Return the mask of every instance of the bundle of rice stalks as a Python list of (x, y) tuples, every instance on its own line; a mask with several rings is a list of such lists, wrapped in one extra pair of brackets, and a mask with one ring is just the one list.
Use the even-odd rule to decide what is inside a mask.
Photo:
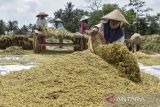
[(9, 55), (7, 54), (11, 55), (9, 54), (14, 55), (22, 55), (26, 53), (21, 49), (23, 48), (15, 46), (11, 46), (7, 48), (6, 49), (6, 50), (1, 51), (0, 54), (5, 55)]
[(156, 52), (160, 52), (160, 36), (158, 35), (155, 35), (151, 36), (145, 36), (144, 43), (142, 45), (142, 49), (147, 51)]
[(96, 54), (103, 58), (105, 61), (111, 64), (119, 70), (119, 72), (120, 76), (125, 77), (135, 82), (139, 82), (141, 81), (140, 74), (140, 70), (137, 62), (134, 56), (130, 53), (126, 47), (121, 45), (122, 44), (115, 43), (114, 44), (104, 45), (102, 45), (96, 48), (95, 50)]
[(23, 42), (24, 36), (16, 36), (14, 35), (11, 37), (13, 45), (12, 43), (12, 45), (15, 46), (22, 46)]
[(54, 29), (48, 28), (44, 28), (44, 30), (42, 31), (46, 32), (47, 37), (49, 37), (54, 36), (56, 39), (61, 38), (68, 39), (72, 39), (73, 37), (73, 33), (70, 32), (63, 28)]
[(6, 49), (6, 47), (8, 47), (12, 45), (12, 42), (11, 37), (7, 36), (1, 36), (0, 39), (0, 49)]
[(73, 37), (73, 33), (70, 32), (63, 28), (58, 28), (60, 29), (56, 29), (55, 32), (55, 38), (61, 38), (68, 39), (72, 39)]
[(26, 50), (33, 49), (32, 42), (32, 41), (28, 39), (28, 37), (21, 36), (17, 36), (13, 35), (14, 36), (1, 36), (0, 39), (0, 49), (6, 49), (7, 47), (14, 46), (22, 46), (23, 49), (28, 49)]
[(22, 49), (26, 50), (30, 50), (33, 49), (33, 42), (27, 38), (24, 38), (22, 45)]

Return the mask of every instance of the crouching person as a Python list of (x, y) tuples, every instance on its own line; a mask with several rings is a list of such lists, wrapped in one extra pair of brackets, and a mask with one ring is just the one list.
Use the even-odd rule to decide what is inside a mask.
[(127, 47), (131, 50), (130, 51), (134, 52), (139, 51), (140, 47), (140, 46), (143, 42), (144, 38), (139, 34), (138, 33), (134, 33), (131, 37), (129, 41), (129, 47)]

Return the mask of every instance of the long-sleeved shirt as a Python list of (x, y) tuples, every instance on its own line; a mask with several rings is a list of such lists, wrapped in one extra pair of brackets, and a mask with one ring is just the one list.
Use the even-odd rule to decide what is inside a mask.
[[(103, 21), (100, 25), (99, 30), (100, 28), (100, 33), (105, 37), (106, 36), (111, 36), (109, 38), (106, 37), (106, 39), (108, 39), (108, 40), (105, 41), (108, 41), (109, 40), (109, 43), (115, 42), (116, 41), (122, 44), (124, 44), (124, 39), (125, 39), (123, 30), (120, 28), (115, 30), (111, 30), (109, 27), (109, 24), (108, 27), (106, 27), (104, 28), (104, 22), (103, 24)], [(109, 29), (109, 31), (110, 32), (104, 35), (104, 29), (105, 29), (106, 30), (108, 31)], [(115, 38), (115, 40), (113, 36), (119, 36), (119, 38)], [(105, 21), (105, 23), (106, 23), (106, 22)], [(107, 34), (108, 34), (109, 35), (107, 35)], [(112, 39), (113, 39), (113, 40), (112, 41)]]
[(36, 26), (39, 27), (46, 27), (47, 25), (47, 20), (46, 19), (42, 19), (38, 18), (36, 22)]
[(89, 28), (88, 24), (87, 23), (82, 21), (80, 24), (80, 33), (84, 33), (86, 29), (87, 31)]

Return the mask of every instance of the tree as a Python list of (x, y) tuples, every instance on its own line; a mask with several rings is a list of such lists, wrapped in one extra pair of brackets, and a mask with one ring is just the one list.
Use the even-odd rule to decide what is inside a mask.
[(100, 9), (103, 5), (104, 0), (85, 0), (88, 4), (88, 8), (92, 10), (90, 11), (99, 11)]
[(140, 15), (144, 15), (145, 12), (148, 12), (154, 10), (151, 8), (146, 7), (148, 8), (144, 8), (145, 6), (145, 1), (137, 0), (128, 0), (130, 1), (128, 5), (125, 6), (128, 7), (134, 10), (137, 14), (137, 15), (142, 16)]
[(6, 31), (10, 32), (8, 33), (13, 33), (17, 32), (19, 28), (18, 27), (18, 21), (14, 20), (15, 21), (8, 21), (8, 23), (6, 27)]
[(22, 33), (22, 34), (26, 35), (28, 32), (28, 27), (25, 25), (23, 25), (21, 29), (20, 29)]
[(61, 18), (63, 13), (63, 11), (64, 10), (60, 9), (58, 11), (54, 13), (55, 18)]
[(112, 11), (116, 9), (120, 9), (118, 5), (116, 4), (104, 4), (102, 8), (103, 14), (105, 15)]
[(5, 33), (5, 22), (2, 20), (0, 20), (0, 35), (4, 35)]
[(28, 26), (24, 25), (15, 33), (18, 35), (26, 35), (28, 32)]
[(99, 21), (102, 19), (100, 19), (103, 15), (103, 11), (101, 10), (97, 11), (95, 11), (90, 13), (90, 17), (89, 22), (90, 26), (93, 26), (101, 22)]
[(153, 9), (146, 7), (145, 6), (145, 1), (137, 0), (129, 0), (129, 4), (125, 5), (125, 7), (123, 7), (125, 15), (130, 24), (130, 25), (127, 29), (127, 30), (132, 32), (129, 33), (128, 31), (128, 34), (134, 33), (135, 32), (143, 34), (146, 33), (147, 24), (146, 20), (146, 16), (147, 12), (151, 11)]
[(89, 22), (90, 26), (93, 26), (99, 23), (101, 19), (100, 18), (110, 12), (114, 10), (115, 9), (119, 8), (117, 4), (105, 4), (102, 6), (102, 10), (101, 10), (90, 12), (89, 16), (90, 16)]
[(88, 13), (80, 9), (74, 9), (74, 5), (70, 2), (68, 2), (66, 6), (65, 4), (65, 9), (63, 10), (64, 9), (60, 9), (54, 13), (56, 19), (57, 18), (61, 18), (64, 24), (64, 27), (68, 30), (72, 32), (75, 32), (79, 30), (79, 21), (82, 15), (86, 14)]
[(147, 16), (147, 21), (151, 23), (149, 27), (148, 25), (148, 29), (147, 33), (150, 34), (158, 34), (159, 32), (159, 27), (160, 29), (159, 22), (158, 24), (159, 18), (156, 16)]

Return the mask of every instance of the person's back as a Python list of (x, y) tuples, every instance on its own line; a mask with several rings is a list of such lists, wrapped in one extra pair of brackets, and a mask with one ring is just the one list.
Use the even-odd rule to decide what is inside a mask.
[(140, 45), (143, 41), (144, 39), (140, 34), (136, 33), (134, 33), (131, 37), (129, 41), (130, 41), (130, 47), (132, 52), (134, 52), (139, 51), (140, 47)]

